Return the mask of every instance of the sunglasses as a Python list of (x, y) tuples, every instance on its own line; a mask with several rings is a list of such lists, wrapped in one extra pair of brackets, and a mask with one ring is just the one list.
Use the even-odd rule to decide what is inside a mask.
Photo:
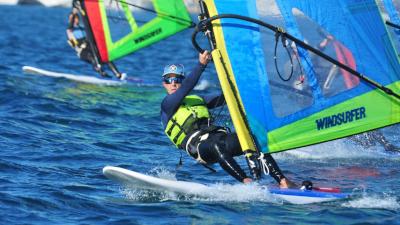
[(178, 83), (182, 83), (182, 82), (184, 78), (185, 77), (167, 77), (169, 78), (164, 78), (164, 79), (163, 81), (167, 84), (171, 84), (173, 82)]

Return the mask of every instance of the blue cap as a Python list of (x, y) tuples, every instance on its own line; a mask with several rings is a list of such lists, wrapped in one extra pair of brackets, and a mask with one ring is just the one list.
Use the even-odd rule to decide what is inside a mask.
[(175, 74), (180, 76), (184, 76), (184, 66), (181, 64), (170, 64), (164, 67), (164, 69), (163, 75), (162, 75), (163, 77), (169, 74)]

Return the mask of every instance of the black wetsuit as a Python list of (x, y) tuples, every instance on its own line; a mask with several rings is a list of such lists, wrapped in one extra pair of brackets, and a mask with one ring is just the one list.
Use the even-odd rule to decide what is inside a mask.
[[(236, 179), (241, 182), (248, 177), (233, 158), (236, 156), (243, 155), (243, 153), (236, 133), (228, 133), (225, 129), (208, 124), (208, 120), (201, 120), (196, 125), (197, 127), (188, 135), (181, 145), (184, 150), (185, 150), (194, 158), (202, 161), (206, 163), (216, 163), (218, 162), (223, 169)], [(161, 103), (161, 120), (165, 131), (165, 129), (169, 120), (175, 113), (181, 104), (182, 100), (193, 90), (205, 68), (203, 64), (198, 64), (183, 82), (180, 88), (174, 93), (166, 96)], [(284, 177), (282, 174), (273, 158), (268, 153), (265, 156), (270, 173), (270, 175), (276, 179), (278, 183)], [(223, 105), (225, 102), (223, 96), (202, 96), (206, 103), (209, 109)], [(192, 138), (189, 143), (187, 143), (188, 139), (198, 130), (200, 130), (200, 134)]]

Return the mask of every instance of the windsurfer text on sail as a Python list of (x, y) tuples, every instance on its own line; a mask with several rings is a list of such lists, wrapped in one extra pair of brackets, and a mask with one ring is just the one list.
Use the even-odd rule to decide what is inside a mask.
[(317, 130), (320, 130), (328, 128), (333, 127), (358, 120), (366, 118), (366, 111), (365, 107), (360, 107), (355, 109), (354, 109), (343, 112), (333, 115), (322, 118), (315, 121), (317, 126)]

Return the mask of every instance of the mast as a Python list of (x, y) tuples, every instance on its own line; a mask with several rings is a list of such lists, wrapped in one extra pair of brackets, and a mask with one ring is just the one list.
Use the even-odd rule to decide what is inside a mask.
[[(234, 127), (238, 137), (242, 150), (245, 154), (248, 165), (252, 174), (255, 179), (259, 179), (259, 171), (260, 171), (257, 159), (259, 153), (253, 139), (247, 122), (245, 113), (239, 93), (236, 84), (235, 78), (231, 75), (232, 73), (231, 65), (225, 49), (225, 44), (219, 44), (224, 42), (221, 35), (210, 35), (213, 33), (222, 33), (222, 27), (217, 25), (221, 22), (218, 20), (212, 22), (214, 26), (207, 28), (212, 29), (212, 33), (209, 29), (206, 33), (212, 50), (211, 54), (215, 65), (220, 83)], [(210, 15), (216, 15), (217, 12), (211, 0), (203, 1), (199, 1), (200, 7), (202, 11), (199, 18), (205, 19), (210, 17)]]

